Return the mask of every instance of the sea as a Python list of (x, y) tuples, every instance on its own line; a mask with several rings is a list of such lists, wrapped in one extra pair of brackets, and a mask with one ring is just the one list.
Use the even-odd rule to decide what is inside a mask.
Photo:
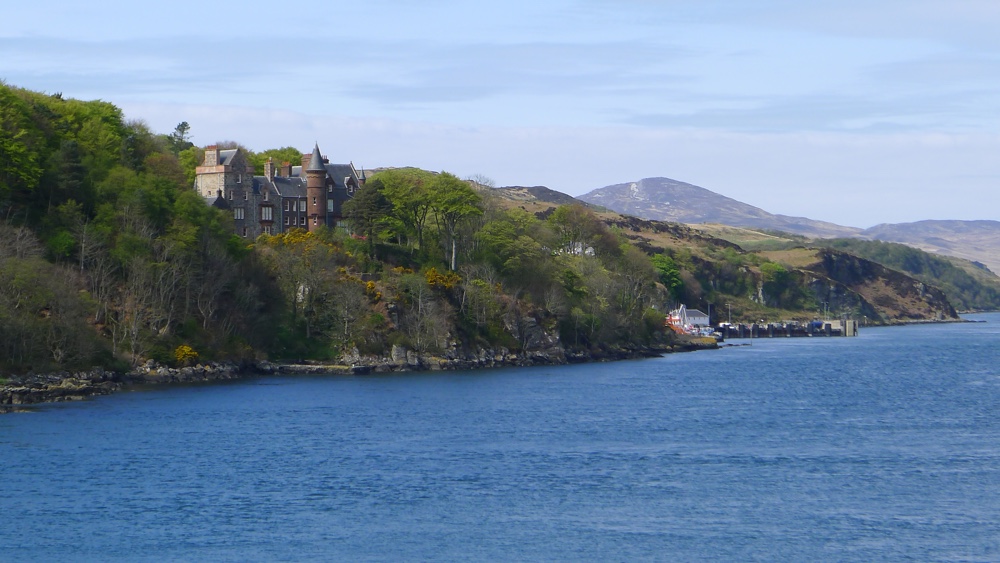
[(968, 316), (973, 322), (862, 329), (858, 338), (782, 338), (732, 342), (742, 345), (642, 360), (552, 367), (380, 375), (259, 377), (224, 383), (142, 388), (76, 403), (51, 404), (0, 416), (0, 561), (1000, 561), (1000, 313)]

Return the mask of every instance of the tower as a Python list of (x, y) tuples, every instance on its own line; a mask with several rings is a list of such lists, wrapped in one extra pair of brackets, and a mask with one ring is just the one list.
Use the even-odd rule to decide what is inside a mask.
[(305, 171), (307, 183), (306, 193), (307, 197), (308, 230), (312, 232), (318, 229), (320, 225), (326, 225), (326, 168), (317, 143)]

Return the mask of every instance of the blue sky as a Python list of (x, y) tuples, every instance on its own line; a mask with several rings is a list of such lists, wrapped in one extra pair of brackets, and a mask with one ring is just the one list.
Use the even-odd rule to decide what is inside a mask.
[(354, 3), (303, 2), (287, 5), (251, 0), (228, 5), (188, 0), (137, 2), (38, 0), (4, 8), (6, 22), (19, 22), (0, 31), (0, 78), (10, 84), (85, 99), (105, 99), (162, 133), (187, 120), (196, 144), (234, 139), (256, 150), (289, 145), (306, 150), (316, 141), (331, 159), (368, 167), (410, 165), (492, 178), (498, 185), (543, 185), (575, 195), (611, 184), (660, 175), (693, 183), (771, 211), (858, 226), (926, 219), (1000, 219), (1000, 15), (1000, 2), (975, 0), (841, 0), (837, 2), (689, 0), (514, 0), (495, 4), (442, 0), (371, 0)]

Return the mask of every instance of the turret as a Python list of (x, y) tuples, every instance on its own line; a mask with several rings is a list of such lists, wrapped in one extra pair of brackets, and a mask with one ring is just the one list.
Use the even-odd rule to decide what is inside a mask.
[(304, 171), (307, 182), (307, 202), (308, 230), (312, 232), (318, 229), (321, 225), (326, 225), (326, 168), (321, 154), (317, 143)]

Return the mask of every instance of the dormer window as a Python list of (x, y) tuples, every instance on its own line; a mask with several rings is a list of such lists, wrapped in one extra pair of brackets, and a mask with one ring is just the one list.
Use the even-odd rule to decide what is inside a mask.
[(263, 194), (263, 200), (265, 201), (269, 201), (269, 193), (268, 191), (264, 191)]

